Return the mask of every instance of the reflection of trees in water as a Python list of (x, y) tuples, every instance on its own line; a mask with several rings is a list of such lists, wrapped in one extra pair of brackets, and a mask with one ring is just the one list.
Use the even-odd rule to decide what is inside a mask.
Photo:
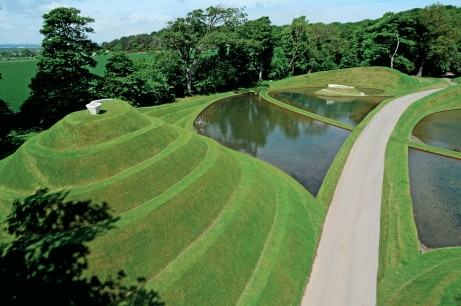
[(216, 140), (222, 144), (235, 150), (247, 153), (253, 156), (257, 156), (258, 147), (265, 147), (270, 134), (273, 133), (275, 128), (279, 128), (288, 139), (298, 139), (302, 134), (306, 136), (315, 135), (319, 135), (325, 133), (329, 127), (327, 124), (270, 104), (261, 99), (259, 95), (251, 94), (245, 94), (225, 99), (214, 104), (204, 110), (195, 123), (196, 132)]
[(387, 97), (346, 98), (342, 97), (318, 97), (312, 94), (309, 90), (308, 92), (272, 92), (270, 95), (274, 98), (282, 102), (327, 118), (334, 119), (347, 123), (356, 125), (360, 123), (363, 118), (381, 102)]
[(337, 151), (350, 132), (341, 129), (274, 105), (263, 100), (258, 95), (247, 94), (230, 98), (217, 102), (202, 113), (195, 123), (196, 129), (200, 134), (207, 136), (230, 148), (257, 157), (278, 167), (293, 177), (305, 187), (314, 195), (316, 195), (322, 183), (324, 177)]
[(424, 143), (430, 145), (454, 151), (461, 152), (461, 133), (459, 132), (461, 129), (461, 110), (454, 110), (450, 111), (445, 111), (429, 115), (417, 123), (413, 131), (413, 134)]
[(200, 116), (195, 125), (197, 131), (201, 134), (214, 139), (228, 147), (256, 156), (258, 147), (262, 147), (266, 145), (267, 137), (273, 130), (276, 123), (269, 119), (271, 116), (271, 111), (264, 103), (259, 101), (257, 95), (253, 94), (245, 94), (228, 98), (218, 102), (207, 108)]

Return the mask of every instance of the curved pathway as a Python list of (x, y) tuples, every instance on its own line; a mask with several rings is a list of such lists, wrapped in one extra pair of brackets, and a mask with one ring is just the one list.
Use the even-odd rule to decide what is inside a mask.
[(435, 89), (412, 94), (398, 98), (384, 106), (372, 119), (364, 129), (356, 141), (347, 160), (337, 185), (325, 222), (309, 282), (306, 288), (302, 302), (303, 306), (307, 305), (318, 306), (325, 305), (332, 306), (336, 305), (369, 306), (376, 305), (376, 294), (379, 248), (381, 203), (385, 149), (390, 136), (401, 114), (414, 102), (441, 89)]

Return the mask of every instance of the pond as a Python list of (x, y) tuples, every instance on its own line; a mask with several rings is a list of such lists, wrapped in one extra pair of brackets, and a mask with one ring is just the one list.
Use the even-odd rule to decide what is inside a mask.
[(430, 248), (434, 248), (454, 246), (461, 246), (461, 160), (442, 156), (413, 149), (409, 149), (409, 167), (411, 195), (413, 203), (414, 216), (419, 238), (422, 244)]
[(419, 122), (418, 123), (413, 130), (413, 135), (416, 137), (422, 142), (428, 145), (450, 150), (454, 151), (461, 152), (461, 109), (457, 110), (445, 111), (428, 115)]
[[(359, 124), (367, 114), (371, 111), (380, 103), (390, 97), (380, 96), (348, 97), (323, 97), (314, 95), (313, 93), (323, 88), (305, 88), (303, 89), (295, 89), (288, 91), (274, 91), (269, 93), (270, 96), (280, 101), (304, 110), (332, 119), (355, 126)], [(357, 88), (362, 92), (368, 95), (377, 95), (383, 93), (383, 91), (375, 89)]]
[(209, 137), (232, 149), (245, 153), (270, 163), (281, 169), (301, 183), (310, 193), (316, 196), (327, 172), (337, 152), (350, 132), (295, 113), (273, 105), (265, 101), (256, 94), (251, 93), (231, 97), (218, 101), (204, 110), (196, 120), (194, 126), (198, 133)]

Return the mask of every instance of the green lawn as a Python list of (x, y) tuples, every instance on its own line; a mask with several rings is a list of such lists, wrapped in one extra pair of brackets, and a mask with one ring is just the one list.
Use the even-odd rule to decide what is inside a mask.
[[(0, 82), (0, 98), (8, 103), (9, 103), (11, 109), (16, 112), (19, 111), (20, 107), (30, 94), (30, 90), (28, 86), (32, 77), (35, 76), (37, 60), (31, 59), (33, 60), (28, 60), (6, 61), (0, 62), (0, 72), (3, 78)], [(90, 70), (96, 74), (102, 76), (105, 70), (105, 66), (111, 55), (98, 55), (94, 57), (97, 62), (97, 66)], [(132, 53), (127, 55), (133, 59), (150, 57), (152, 54), (146, 53)]]

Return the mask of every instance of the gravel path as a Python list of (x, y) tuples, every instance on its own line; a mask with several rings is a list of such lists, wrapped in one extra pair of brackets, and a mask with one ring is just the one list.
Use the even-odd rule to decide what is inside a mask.
[(438, 90), (430, 90), (404, 96), (396, 99), (382, 108), (366, 126), (356, 141), (347, 160), (336, 189), (327, 215), (312, 271), (302, 302), (303, 306), (307, 305), (318, 306), (326, 305), (331, 306), (337, 305), (370, 306), (376, 305), (376, 296), (380, 227), (380, 218), (385, 149), (389, 138), (401, 114), (414, 102)]

